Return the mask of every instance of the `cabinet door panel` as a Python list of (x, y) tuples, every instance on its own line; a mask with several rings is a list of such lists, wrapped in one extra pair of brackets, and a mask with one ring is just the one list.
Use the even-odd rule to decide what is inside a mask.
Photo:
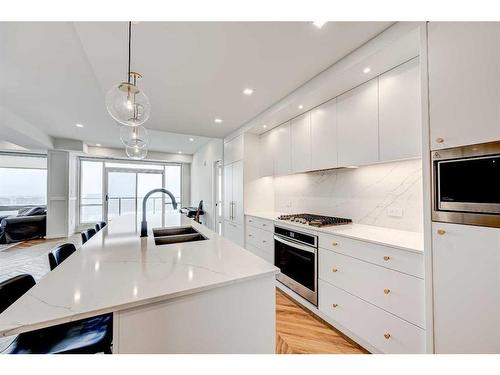
[(441, 223), (435, 222), (433, 226), (433, 276), (434, 298), (434, 327), (435, 347), (436, 353), (500, 353), (500, 229)]
[(278, 176), (281, 175), (286, 175), (291, 173), (291, 150), (290, 127), (290, 123), (286, 123), (272, 130), (275, 141), (275, 145), (273, 149), (274, 170), (274, 174)]
[(243, 163), (241, 160), (232, 164), (232, 189), (233, 211), (233, 221), (238, 224), (243, 224), (244, 220), (243, 203)]
[(428, 28), (429, 93), (430, 108), (431, 150), (493, 141), (500, 139), (500, 68), (500, 22), (430, 22)]
[(342, 95), (337, 98), (337, 120), (338, 152), (339, 166), (354, 166), (373, 163), (378, 161), (379, 157), (378, 152), (378, 80), (374, 79)]
[(233, 189), (233, 175), (232, 171), (233, 171), (232, 165), (225, 165), (224, 168), (224, 190), (223, 194), (224, 198), (224, 220), (232, 220), (232, 211)]
[(273, 136), (276, 135), (271, 132), (268, 132), (260, 136), (259, 143), (260, 154), (259, 157), (259, 177), (273, 176), (274, 172), (273, 147), (274, 147)]
[(397, 160), (417, 157), (421, 157), (421, 141), (422, 137), (421, 128), (420, 76), (419, 71), (419, 59), (417, 58), (401, 65), (379, 77), (379, 126), (380, 148), (380, 161), (386, 161)]
[(317, 170), (333, 168), (338, 167), (337, 156), (337, 106), (336, 99), (334, 99), (312, 110), (311, 115), (311, 170)]
[(292, 172), (296, 173), (308, 171), (311, 169), (311, 135), (310, 112), (307, 112), (291, 121), (290, 129), (291, 133), (291, 156)]

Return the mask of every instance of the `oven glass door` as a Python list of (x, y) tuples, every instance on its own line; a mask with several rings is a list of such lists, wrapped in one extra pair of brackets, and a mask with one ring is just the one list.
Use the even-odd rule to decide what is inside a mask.
[(440, 210), (447, 210), (469, 212), (500, 213), (500, 156), (498, 155), (483, 157), (459, 159), (442, 161), (438, 162), (438, 205)]
[(275, 264), (281, 271), (281, 273), (287, 276), (315, 293), (316, 285), (315, 279), (316, 263), (316, 249), (311, 247), (300, 244), (296, 244), (287, 239), (284, 239), (278, 236), (275, 236)]

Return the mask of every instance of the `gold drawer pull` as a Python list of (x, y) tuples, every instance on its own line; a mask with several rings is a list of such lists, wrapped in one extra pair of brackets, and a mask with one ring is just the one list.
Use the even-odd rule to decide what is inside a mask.
[(334, 304), (336, 303), (332, 304), (333, 309), (334, 308), (337, 308), (338, 306), (338, 304)]
[(336, 242), (332, 242), (332, 246), (336, 246), (339, 244)]
[(268, 242), (266, 240), (262, 240), (263, 244), (264, 243)]
[(390, 257), (389, 256), (385, 256), (383, 257), (384, 261), (389, 261), (390, 259)]
[(332, 268), (332, 272), (336, 272), (339, 270), (336, 268)]
[(445, 140), (441, 137), (437, 137), (439, 138), (436, 138), (436, 142), (439, 143), (443, 143), (444, 141)]
[(442, 229), (438, 229), (437, 232), (439, 235), (443, 235), (447, 232), (446, 231)]
[(384, 289), (384, 294), (386, 294), (386, 295), (390, 293), (390, 289), (386, 289), (388, 288)]
[(253, 237), (253, 235), (252, 234), (248, 234), (249, 237)]
[(384, 335), (385, 339), (389, 339), (391, 336), (389, 333), (385, 333)]
[(249, 222), (252, 223), (254, 221), (250, 219), (249, 218)]
[(264, 227), (268, 225), (264, 224), (262, 224), (263, 227), (264, 225)]

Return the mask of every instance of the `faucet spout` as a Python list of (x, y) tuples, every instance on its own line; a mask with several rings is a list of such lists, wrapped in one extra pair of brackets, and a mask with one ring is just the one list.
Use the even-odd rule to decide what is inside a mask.
[(142, 212), (141, 233), (141, 237), (146, 237), (148, 236), (147, 231), (146, 210), (146, 204), (149, 197), (153, 194), (159, 192), (166, 194), (170, 197), (172, 202), (173, 208), (175, 211), (177, 208), (177, 204), (176, 200), (174, 196), (171, 192), (166, 189), (162, 188), (158, 188), (152, 190), (147, 193), (143, 199), (142, 208)]

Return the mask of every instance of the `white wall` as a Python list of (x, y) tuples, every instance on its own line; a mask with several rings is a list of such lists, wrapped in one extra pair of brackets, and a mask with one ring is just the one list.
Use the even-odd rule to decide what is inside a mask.
[(213, 186), (214, 162), (223, 158), (223, 139), (213, 139), (194, 153), (191, 166), (191, 205), (197, 206), (200, 200), (204, 201), (204, 208), (205, 214), (202, 218), (203, 223), (213, 230), (215, 223), (214, 212), (215, 208)]
[[(351, 218), (356, 223), (386, 227), (419, 232), (423, 232), (422, 160), (409, 160), (404, 161), (366, 166), (355, 169), (328, 170), (280, 177), (274, 178), (275, 192), (275, 208), (276, 212), (293, 213), (303, 212)], [(403, 217), (388, 217), (387, 212), (388, 207), (403, 208)]]

